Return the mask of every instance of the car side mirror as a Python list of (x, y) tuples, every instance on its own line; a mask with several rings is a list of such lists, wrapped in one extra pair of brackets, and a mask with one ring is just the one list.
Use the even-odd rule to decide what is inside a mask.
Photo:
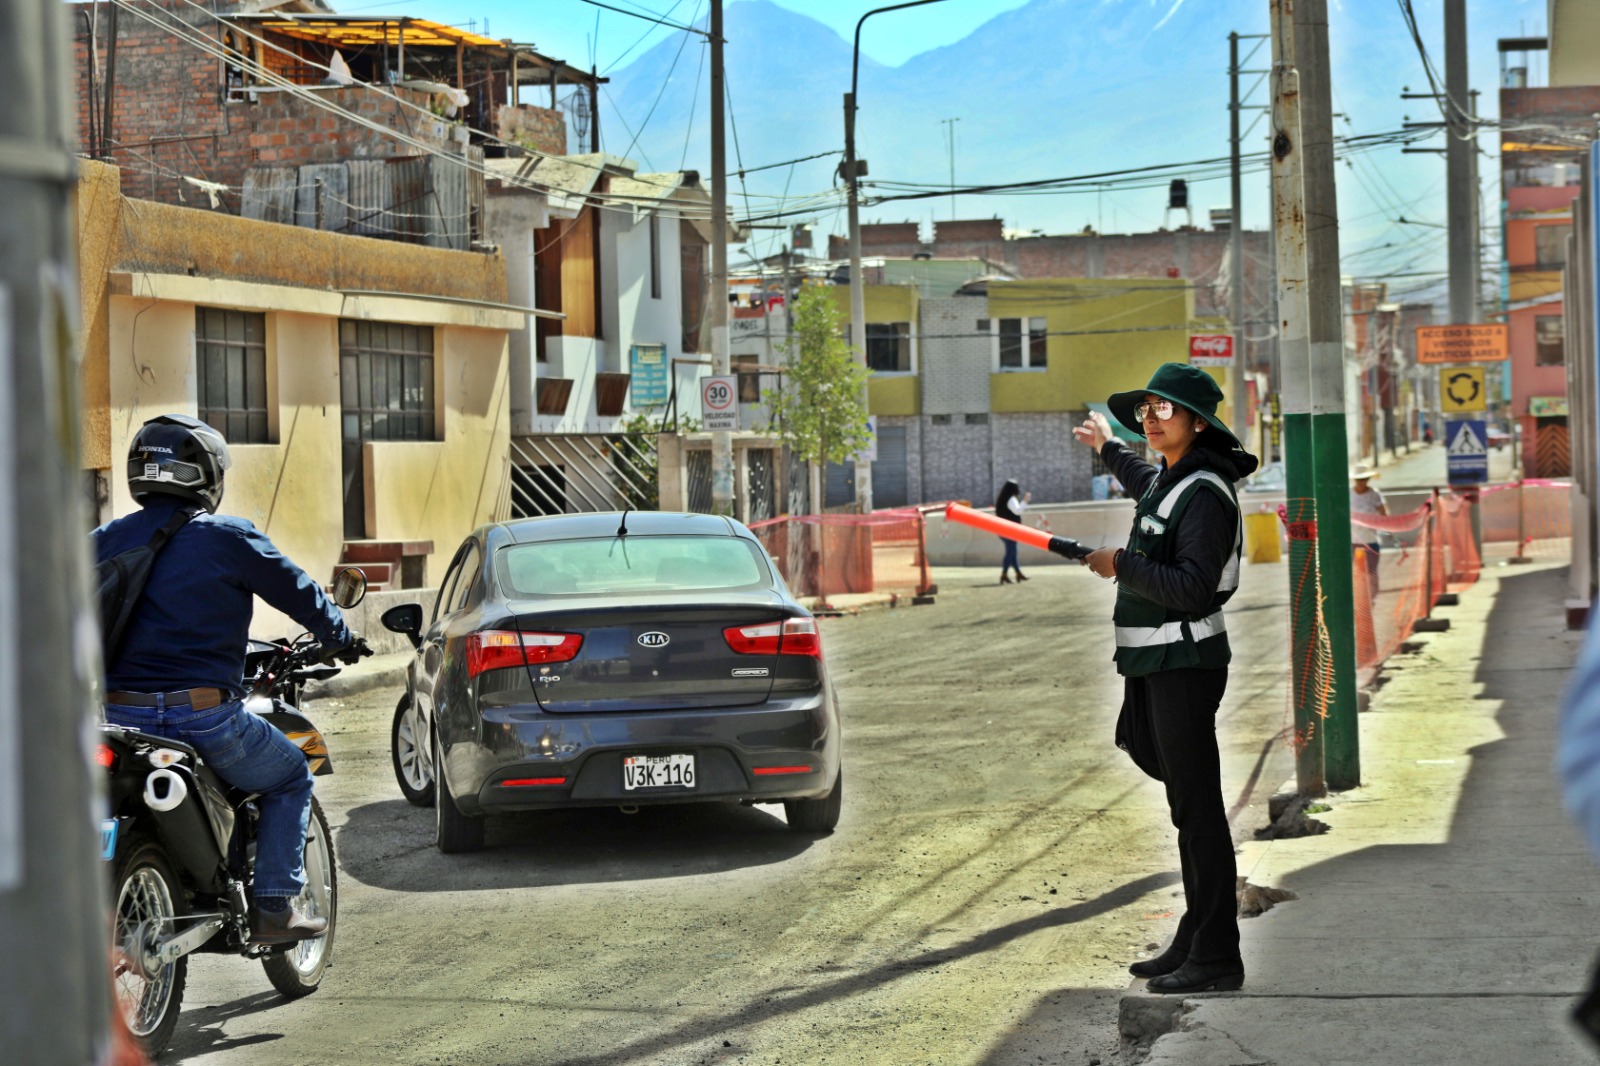
[(365, 573), (358, 567), (344, 567), (337, 573), (331, 588), (331, 599), (343, 609), (349, 609), (359, 604), (366, 594), (368, 583)]
[(406, 635), (415, 649), (421, 646), (421, 634), (423, 618), (423, 610), (420, 604), (410, 603), (395, 606), (384, 612), (380, 618), (380, 623), (390, 631)]

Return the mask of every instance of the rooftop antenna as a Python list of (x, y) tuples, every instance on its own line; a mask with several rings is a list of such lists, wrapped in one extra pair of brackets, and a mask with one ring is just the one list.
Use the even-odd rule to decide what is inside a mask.
[(626, 525), (626, 519), (627, 515), (631, 509), (631, 501), (625, 501), (625, 507), (617, 533), (617, 537), (625, 537), (629, 534)]

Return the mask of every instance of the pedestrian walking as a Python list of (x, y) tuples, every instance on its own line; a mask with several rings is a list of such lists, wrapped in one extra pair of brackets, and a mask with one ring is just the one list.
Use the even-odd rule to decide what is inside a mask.
[[(1352, 515), (1388, 515), (1382, 494), (1370, 483), (1380, 475), (1372, 464), (1362, 463), (1350, 469), (1349, 477), (1351, 484), (1350, 506)], [(1368, 577), (1369, 602), (1375, 603), (1379, 589), (1379, 562), (1381, 551), (1381, 542), (1377, 530), (1352, 521), (1351, 527), (1354, 550), (1364, 564)]]
[[(1016, 479), (1008, 479), (998, 493), (994, 507), (996, 516), (1022, 525), (1027, 504), (1031, 499), (1031, 493), (1022, 493)], [(1018, 541), (1001, 537), (1004, 550), (1000, 584), (1011, 584), (1009, 573), (1014, 571), (1018, 582), (1027, 581), (1026, 576), (1022, 573), (1018, 564)]]
[(1160, 365), (1145, 389), (1113, 394), (1106, 403), (1119, 422), (1146, 437), (1161, 462), (1152, 466), (1113, 436), (1107, 419), (1095, 411), (1073, 435), (1096, 451), (1137, 502), (1127, 547), (1097, 549), (1084, 562), (1095, 574), (1117, 582), (1115, 664), (1125, 683), (1116, 739), (1142, 771), (1164, 783), (1171, 820), (1177, 831), (1186, 907), (1171, 944), (1160, 956), (1129, 967), (1155, 993), (1231, 991), (1242, 987), (1245, 974), (1239, 948), (1233, 843), (1222, 793), (1215, 716), (1225, 690), (1231, 654), (1221, 609), (1238, 586), (1242, 545), (1242, 520), (1234, 486), (1259, 465), (1215, 413), (1224, 395), (1206, 372), (1185, 364)]

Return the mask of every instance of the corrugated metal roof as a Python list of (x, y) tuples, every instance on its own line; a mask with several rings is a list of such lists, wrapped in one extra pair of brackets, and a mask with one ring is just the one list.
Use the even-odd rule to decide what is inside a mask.
[(479, 48), (506, 49), (506, 42), (428, 20), (409, 17), (386, 19), (368, 16), (309, 16), (293, 17), (269, 16), (256, 19), (262, 27), (296, 38), (345, 46), (358, 46), (382, 44), (433, 47), (454, 47), (459, 43)]

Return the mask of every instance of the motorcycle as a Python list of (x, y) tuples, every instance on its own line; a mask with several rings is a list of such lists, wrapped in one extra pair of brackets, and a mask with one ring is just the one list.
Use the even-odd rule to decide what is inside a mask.
[[(225, 784), (186, 744), (103, 723), (96, 760), (108, 773), (109, 813), (102, 823), (102, 856), (110, 863), (114, 909), (113, 974), (117, 997), (129, 1031), (152, 1057), (167, 1045), (176, 1026), (187, 977), (187, 956), (195, 952), (230, 954), (260, 961), (271, 984), (283, 995), (294, 999), (314, 993), (331, 961), (337, 917), (336, 861), (327, 819), (315, 796), (312, 801), (304, 854), (306, 889), (293, 903), (304, 914), (327, 918), (327, 932), (319, 938), (288, 943), (253, 944), (250, 931), (250, 901), (258, 815), (254, 796)], [(321, 733), (299, 708), (304, 684), (333, 677), (341, 668), (319, 662), (326, 651), (313, 637), (248, 643), (245, 709), (266, 719), (303, 750), (315, 777), (332, 773), (331, 759)], [(353, 607), (366, 593), (366, 577), (352, 566), (337, 576), (330, 597), (343, 608)]]

